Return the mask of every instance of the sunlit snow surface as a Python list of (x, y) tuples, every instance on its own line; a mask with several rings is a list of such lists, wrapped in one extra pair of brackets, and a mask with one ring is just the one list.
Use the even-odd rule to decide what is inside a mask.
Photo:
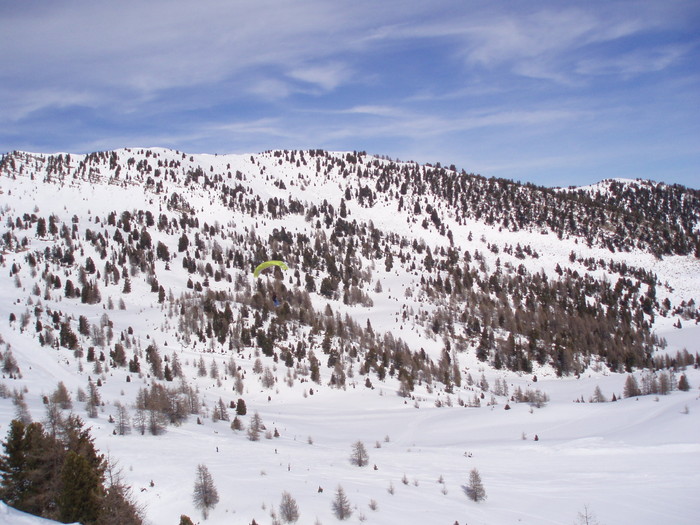
[[(374, 389), (364, 388), (364, 377), (355, 375), (344, 392), (326, 387), (330, 374), (323, 361), (323, 387), (309, 382), (285, 386), (286, 367), (277, 363), (278, 386), (271, 390), (263, 389), (252, 371), (252, 350), (233, 356), (246, 373), (246, 423), (257, 409), (268, 429), (278, 429), (280, 437), (250, 443), (243, 432), (233, 432), (227, 422), (212, 422), (210, 417), (194, 418), (160, 436), (116, 436), (108, 419), (116, 400), (131, 406), (139, 389), (151, 383), (146, 374), (127, 384), (125, 369), (110, 369), (100, 391), (105, 404), (97, 419), (88, 419), (80, 402), (73, 409), (91, 425), (98, 449), (117, 461), (151, 525), (177, 524), (182, 513), (204, 523), (191, 500), (197, 464), (208, 465), (221, 499), (205, 523), (226, 524), (271, 523), (270, 510), (278, 507), (283, 491), (289, 491), (299, 504), (301, 523), (337, 523), (330, 506), (337, 486), (342, 485), (355, 510), (348, 523), (417, 525), (432, 524), (570, 524), (586, 506), (601, 524), (695, 524), (700, 513), (700, 429), (699, 370), (686, 370), (692, 391), (599, 404), (573, 402), (582, 397), (588, 402), (597, 384), (608, 398), (621, 396), (626, 375), (588, 371), (580, 377), (556, 378), (549, 367), (534, 370), (538, 378), (484, 368), (470, 351), (460, 355), (460, 368), (478, 381), (483, 373), (493, 388), (496, 378), (505, 378), (511, 394), (516, 386), (543, 389), (552, 400), (541, 409), (510, 402), (511, 410), (504, 410), (507, 398), (496, 396), (497, 405), (490, 407), (488, 393), (479, 408), (459, 407), (458, 400), (470, 401), (477, 391), (464, 387), (449, 396), (452, 406), (435, 407), (437, 398), (445, 403), (449, 395), (417, 386), (414, 400), (397, 397), (397, 380), (378, 381), (373, 377)], [(41, 348), (33, 329), (22, 333), (7, 318), (25, 311), (32, 282), (27, 272), (22, 274), (23, 289), (16, 288), (8, 269), (15, 260), (25, 266), (23, 253), (8, 253), (0, 282), (0, 334), (12, 349), (22, 371), (22, 379), (2, 379), (9, 390), (27, 388), (25, 398), (36, 421), (44, 418), (43, 398), (62, 380), (73, 394), (96, 377), (88, 363), (81, 373), (71, 351)], [(617, 254), (536, 232), (508, 232), (477, 223), (450, 226), (464, 248), (480, 250), (492, 266), (496, 258), (481, 239), (498, 244), (530, 243), (541, 255), (523, 262), (530, 271), (543, 270), (552, 277), (557, 261), (566, 261), (571, 250), (593, 257), (620, 260), (651, 269), (670, 287), (659, 289), (660, 299), (668, 295), (674, 304), (700, 295), (700, 265), (693, 258), (669, 257), (660, 262), (645, 253)], [(132, 293), (124, 297), (128, 309), (108, 311), (58, 297), (44, 306), (87, 317), (94, 324), (107, 312), (118, 334), (131, 325), (143, 348), (155, 340), (163, 356), (177, 350), (191, 384), (196, 384), (209, 409), (220, 396), (227, 405), (238, 398), (231, 379), (197, 378), (195, 363), (205, 346), (182, 346), (146, 283), (134, 280)], [(97, 229), (92, 218), (127, 209), (158, 209), (158, 198), (136, 186), (125, 188), (74, 183), (60, 188), (2, 177), (0, 205), (11, 207), (10, 215), (38, 212), (45, 217), (54, 212), (66, 223), (76, 214), (82, 227)], [(332, 308), (406, 340), (411, 347), (438, 353), (443, 344), (399, 319), (402, 304), (431, 308), (417, 297), (407, 298), (405, 291), (417, 277), (386, 271), (379, 264), (374, 274), (383, 281), (383, 293), (373, 294), (374, 308), (348, 307), (333, 302)], [(202, 223), (217, 221), (239, 230), (256, 222), (248, 217), (231, 217), (209, 194), (188, 195)], [(682, 349), (699, 353), (700, 328), (687, 323), (679, 330), (671, 327), (675, 319), (657, 319), (656, 330), (669, 341), (667, 353)], [(375, 224), (436, 244), (446, 243), (445, 238), (429, 235), (380, 202), (371, 212)], [(287, 192), (309, 201), (324, 198), (336, 204), (342, 193), (337, 183), (292, 187), (294, 169), (288, 168)], [(183, 289), (188, 276), (177, 258), (168, 273), (158, 261), (158, 278), (166, 289)], [(489, 499), (478, 504), (469, 500), (463, 491), (472, 467), (479, 470)], [(246, 169), (248, 156), (194, 156), (219, 168)], [(351, 444), (362, 439), (370, 455), (370, 464), (362, 469), (349, 463)], [(0, 436), (4, 438), (15, 410), (10, 399), (0, 400)], [(45, 523), (1, 508), (0, 522), (32, 525)], [(282, 196), (286, 193), (262, 179), (251, 182), (260, 196)], [(230, 355), (217, 351), (203, 354), (207, 365), (215, 358), (222, 372)], [(310, 228), (302, 217), (290, 217), (285, 224), (290, 232)], [(121, 286), (101, 287), (103, 300), (120, 298)], [(260, 221), (255, 230), (263, 236), (279, 223)], [(347, 208), (358, 217), (363, 211), (352, 202)], [(266, 157), (259, 161), (272, 169), (276, 160)], [(42, 241), (33, 239), (31, 249), (43, 249)], [(318, 299), (314, 306), (322, 309), (327, 301)], [(369, 509), (370, 500), (377, 501), (377, 511)], [(161, 240), (155, 231), (153, 244)]]

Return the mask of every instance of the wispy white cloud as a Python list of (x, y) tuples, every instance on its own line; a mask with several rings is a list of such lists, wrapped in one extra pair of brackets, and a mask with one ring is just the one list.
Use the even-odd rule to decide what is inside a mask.
[(337, 62), (325, 64), (303, 64), (287, 73), (293, 79), (316, 86), (325, 92), (332, 91), (350, 79), (352, 75), (352, 71), (347, 65)]
[(362, 114), (371, 116), (384, 117), (383, 124), (366, 129), (366, 133), (382, 134), (390, 132), (394, 135), (410, 136), (416, 139), (427, 136), (436, 135), (446, 135), (454, 132), (505, 126), (518, 126), (522, 128), (530, 126), (538, 126), (560, 122), (568, 122), (585, 118), (586, 113), (572, 109), (548, 109), (520, 110), (506, 109), (483, 111), (472, 111), (457, 113), (448, 116), (431, 113), (412, 112), (402, 108), (387, 106), (357, 106), (343, 111), (349, 113)]
[(100, 96), (88, 90), (58, 88), (60, 89), (39, 86), (25, 90), (19, 93), (6, 86), (0, 88), (0, 97), (4, 102), (3, 113), (0, 117), (0, 123), (7, 125), (22, 119), (43, 108), (50, 107), (61, 109), (71, 107), (96, 107), (105, 102), (105, 95)]
[(610, 75), (633, 76), (646, 73), (661, 71), (676, 64), (690, 53), (697, 52), (697, 46), (691, 45), (665, 45), (657, 48), (638, 50), (612, 57), (598, 57), (579, 60), (576, 64), (575, 70), (579, 75)]
[(410, 116), (408, 111), (395, 106), (381, 105), (359, 105), (346, 109), (340, 110), (340, 113), (355, 114), (370, 115), (375, 116), (397, 118)]
[(261, 135), (279, 137), (290, 137), (290, 132), (285, 129), (285, 125), (280, 119), (270, 118), (247, 120), (241, 120), (220, 124), (213, 124), (204, 128), (211, 133), (218, 133), (254, 135)]
[(484, 24), (477, 24), (466, 29), (463, 55), (468, 64), (491, 68), (505, 67), (517, 75), (573, 85), (578, 84), (577, 76), (586, 74), (586, 68), (575, 68), (571, 58), (587, 53), (594, 47), (649, 30), (657, 21), (645, 21), (634, 15), (617, 13), (596, 12), (577, 7), (558, 9), (548, 8), (523, 16), (503, 15)]
[(277, 100), (287, 98), (293, 91), (293, 87), (288, 82), (278, 78), (262, 77), (247, 81), (245, 90), (254, 96), (266, 100)]
[[(609, 57), (611, 63), (624, 61), (627, 57), (614, 55), (610, 58), (611, 49), (599, 50), (594, 47), (660, 30), (678, 23), (679, 14), (672, 9), (665, 12), (652, 2), (621, 3), (613, 2), (600, 5), (573, 6), (554, 2), (535, 2), (516, 6), (495, 4), (481, 9), (468, 10), (449, 19), (426, 19), (414, 25), (402, 24), (390, 24), (377, 29), (368, 39), (373, 40), (432, 39), (447, 39), (455, 42), (455, 53), (464, 63), (467, 69), (477, 66), (488, 69), (505, 68), (516, 75), (549, 80), (564, 84), (576, 84), (575, 75), (595, 74), (595, 65), (600, 57)], [(660, 62), (665, 58), (674, 58), (669, 48), (668, 52), (658, 51)], [(576, 60), (578, 55), (592, 54), (595, 59), (588, 59)], [(656, 71), (660, 64), (657, 60), (655, 67), (639, 72)], [(624, 68), (610, 68), (615, 70), (625, 74)]]
[(14, 78), (29, 83), (54, 85), (59, 81), (64, 89), (100, 91), (106, 87), (140, 95), (169, 89), (216, 84), (266, 67), (269, 74), (288, 69), (292, 77), (320, 86), (324, 90), (333, 89), (349, 76), (339, 63), (329, 61), (325, 67), (314, 63), (349, 46), (345, 35), (359, 24), (357, 20), (345, 24), (326, 3), (318, 1), (293, 2), (285, 1), (200, 2), (155, 0), (147, 3), (130, 1), (116, 3), (72, 2), (59, 9), (47, 3), (45, 9), (16, 14), (13, 20), (0, 21), (0, 49), (4, 48), (6, 66), (0, 74), (0, 79)]
[(546, 55), (555, 55), (565, 52), (575, 45), (579, 44), (599, 26), (591, 14), (575, 9), (560, 11), (544, 11), (524, 17), (518, 17), (507, 15), (482, 25), (475, 25), (464, 31), (469, 41), (464, 52), (467, 61), (489, 67), (509, 62)]

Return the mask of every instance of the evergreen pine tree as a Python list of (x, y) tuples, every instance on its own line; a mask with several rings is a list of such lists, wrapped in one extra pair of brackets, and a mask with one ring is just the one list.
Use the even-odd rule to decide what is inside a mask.
[(36, 233), (37, 237), (45, 237), (46, 235), (47, 230), (46, 225), (46, 219), (42, 217), (39, 217), (37, 221)]
[(476, 502), (482, 501), (486, 499), (486, 493), (478, 470), (475, 468), (470, 471), (469, 480), (467, 487), (467, 493), (470, 499)]
[(367, 451), (363, 443), (359, 440), (352, 445), (352, 451), (350, 459), (352, 464), (362, 467), (368, 464), (369, 458)]
[(193, 498), (195, 506), (202, 510), (204, 519), (207, 519), (208, 515), (210, 509), (214, 508), (219, 501), (219, 497), (218, 492), (214, 484), (213, 479), (207, 467), (200, 463), (197, 468), (194, 489)]
[(691, 390), (690, 389), (690, 385), (687, 378), (686, 374), (682, 374), (679, 379), (678, 384), (678, 390), (685, 391)]
[(286, 523), (292, 523), (296, 522), (299, 518), (299, 511), (297, 503), (293, 497), (289, 493), (285, 491), (283, 492), (279, 510), (281, 519)]
[(605, 396), (602, 392), (602, 391), (598, 385), (596, 385), (592, 399), (593, 402), (600, 403), (606, 402), (607, 400)]
[(28, 472), (26, 467), (28, 448), (25, 438), (26, 425), (18, 420), (13, 420), (6, 440), (3, 444), (6, 453), (0, 459), (0, 470), (2, 474), (2, 487), (0, 491), (0, 498), (8, 504), (21, 510), (25, 509), (23, 503), (28, 486), (27, 479)]
[(215, 405), (212, 415), (212, 421), (218, 421), (220, 420), (225, 421), (229, 421), (230, 419), (227, 408), (221, 397), (220, 397), (218, 401)]
[(115, 421), (116, 423), (116, 430), (119, 435), (125, 435), (129, 433), (131, 428), (129, 415), (128, 410), (126, 406), (117, 401), (115, 404), (115, 408), (117, 409), (117, 413)]
[(662, 395), (666, 395), (670, 392), (671, 388), (670, 379), (668, 373), (663, 371), (659, 374), (658, 381), (658, 393)]
[(343, 488), (339, 485), (336, 491), (335, 497), (332, 503), (332, 508), (335, 515), (339, 520), (343, 520), (347, 519), (352, 515), (352, 511), (350, 503), (346, 496)]
[(62, 409), (72, 409), (72, 402), (70, 394), (67, 389), (63, 382), (59, 382), (56, 389), (52, 395), (51, 400), (55, 403)]
[(88, 388), (88, 400), (86, 404), (86, 410), (89, 418), (98, 418), (98, 407), (100, 406), (101, 400), (99, 392), (95, 384), (89, 379)]
[(585, 504), (583, 512), (578, 512), (578, 518), (574, 525), (598, 525), (599, 523), (592, 512), (590, 512), (588, 506)]
[(641, 395), (641, 392), (639, 387), (637, 381), (633, 375), (629, 374), (627, 377), (624, 387), (623, 394), (625, 398), (633, 397)]
[(64, 462), (61, 476), (62, 486), (58, 499), (59, 514), (62, 521), (66, 523), (79, 522), (86, 525), (96, 522), (100, 514), (103, 492), (102, 481), (98, 472), (92, 467), (87, 459), (73, 451), (69, 451)]
[(261, 418), (257, 411), (255, 412), (248, 427), (247, 435), (249, 440), (254, 441), (258, 441), (260, 438), (260, 433), (262, 429), (263, 423)]
[(13, 420), (7, 441), (3, 443), (6, 453), (0, 460), (0, 469), (2, 473), (2, 486), (0, 494), (3, 500), (17, 509), (41, 516), (50, 505), (54, 505), (59, 481), (63, 450), (55, 440), (46, 435), (40, 423), (33, 423), (26, 425), (20, 421)]
[(97, 525), (111, 525), (117, 523), (120, 525), (143, 525), (142, 513), (139, 507), (133, 502), (129, 487), (118, 482), (112, 484), (106, 489), (104, 497), (102, 501), (102, 510), (100, 519), (98, 521)]

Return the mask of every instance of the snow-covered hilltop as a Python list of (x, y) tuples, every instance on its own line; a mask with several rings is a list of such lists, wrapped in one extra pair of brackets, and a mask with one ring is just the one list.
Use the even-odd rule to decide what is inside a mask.
[[(691, 436), (698, 429), (700, 257), (700, 191), (643, 181), (606, 181), (590, 187), (553, 190), (352, 152), (274, 151), (253, 155), (193, 155), (165, 149), (124, 149), (87, 155), (10, 153), (0, 159), (0, 213), (3, 275), (0, 279), (0, 329), (3, 370), (0, 433), (4, 440), (11, 420), (19, 415), (44, 421), (60, 381), (71, 395), (72, 411), (86, 420), (98, 448), (118, 462), (150, 524), (177, 523), (181, 513), (199, 519), (192, 497), (198, 465), (206, 465), (221, 498), (208, 512), (210, 523), (267, 523), (290, 518), (285, 491), (297, 502), (301, 523), (337, 521), (336, 491), (341, 485), (351, 504), (351, 522), (386, 523), (572, 523), (586, 507), (603, 523), (657, 523), (656, 511), (680, 523), (691, 523), (698, 509), (691, 488), (698, 485), (699, 446)], [(478, 503), (468, 499), (470, 470), (479, 470), (489, 499)], [(370, 463), (362, 468), (350, 462), (351, 447), (359, 440), (367, 447)], [(290, 269), (269, 268), (256, 280), (252, 268), (269, 259), (284, 260)], [(265, 427), (254, 441), (256, 411)]]

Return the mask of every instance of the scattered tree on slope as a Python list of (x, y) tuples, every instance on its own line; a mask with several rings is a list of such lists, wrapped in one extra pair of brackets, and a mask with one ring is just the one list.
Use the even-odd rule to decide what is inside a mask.
[(486, 499), (486, 492), (483, 485), (479, 471), (475, 468), (470, 471), (468, 483), (466, 490), (467, 494), (471, 500), (477, 502), (482, 501)]
[(200, 463), (197, 468), (194, 487), (193, 498), (194, 503), (197, 508), (201, 509), (204, 519), (207, 519), (209, 511), (216, 506), (219, 501), (219, 497), (218, 492), (214, 484), (213, 479), (207, 467)]

